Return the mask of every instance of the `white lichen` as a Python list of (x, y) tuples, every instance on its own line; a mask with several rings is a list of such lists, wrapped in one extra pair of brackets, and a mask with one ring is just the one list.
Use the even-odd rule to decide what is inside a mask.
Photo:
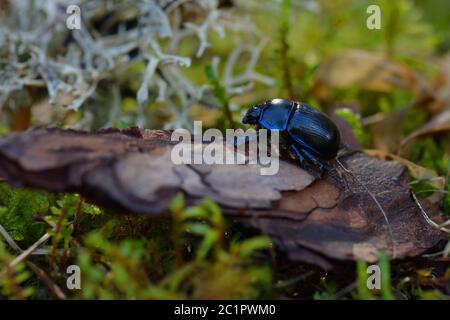
[[(202, 57), (211, 45), (209, 38), (212, 31), (223, 38), (228, 30), (236, 34), (236, 38), (245, 37), (246, 41), (236, 41), (236, 46), (224, 62), (224, 69), (220, 78), (229, 95), (240, 94), (252, 88), (254, 82), (261, 82), (268, 85), (274, 84), (271, 79), (256, 72), (254, 66), (266, 42), (251, 22), (243, 17), (235, 17), (220, 7), (217, 0), (108, 0), (15, 0), (8, 2), (8, 8), (0, 18), (0, 113), (4, 106), (11, 108), (21, 104), (14, 93), (21, 92), (30, 87), (46, 91), (49, 103), (57, 105), (65, 101), (67, 110), (81, 109), (85, 118), (80, 122), (87, 127), (91, 126), (95, 117), (95, 108), (106, 108), (98, 102), (104, 100), (100, 93), (113, 86), (111, 101), (116, 104), (120, 93), (119, 84), (123, 82), (127, 71), (132, 66), (142, 64), (142, 77), (136, 90), (137, 111), (134, 118), (122, 113), (119, 107), (109, 107), (111, 113), (102, 125), (112, 125), (115, 117), (117, 121), (126, 120), (145, 126), (151, 123), (144, 106), (157, 101), (163, 102), (172, 115), (173, 123), (168, 123), (166, 127), (189, 126), (188, 110), (192, 105), (201, 104), (208, 86), (186, 76), (183, 71), (191, 65), (192, 60)], [(81, 30), (70, 30), (66, 28), (66, 8), (71, 4), (81, 7)], [(179, 54), (184, 39), (198, 40), (198, 46), (192, 57)], [(242, 53), (250, 53), (244, 73), (236, 74), (235, 66)], [(220, 59), (215, 59), (215, 67), (219, 73)], [(185, 8), (190, 14), (183, 14)]]

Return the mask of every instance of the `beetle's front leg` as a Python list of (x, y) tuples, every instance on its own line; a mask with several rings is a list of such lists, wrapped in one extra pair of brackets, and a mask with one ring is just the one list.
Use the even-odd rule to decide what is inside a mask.
[(295, 157), (300, 163), (300, 164), (304, 169), (306, 164), (304, 156), (302, 154), (299, 149), (295, 144), (291, 144), (289, 148), (289, 150)]

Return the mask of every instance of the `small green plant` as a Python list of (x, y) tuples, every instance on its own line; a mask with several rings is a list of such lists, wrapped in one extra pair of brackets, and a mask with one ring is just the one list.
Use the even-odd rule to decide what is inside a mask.
[(356, 284), (356, 291), (355, 298), (359, 299), (368, 300), (378, 299), (378, 297), (384, 300), (391, 300), (396, 299), (392, 292), (390, 262), (388, 256), (384, 252), (380, 252), (378, 264), (380, 272), (380, 290), (373, 289), (369, 289), (367, 283), (368, 278), (369, 274), (367, 272), (368, 268), (368, 264), (364, 261), (358, 261), (356, 267), (356, 277), (357, 275)]
[(241, 241), (231, 242), (228, 246), (225, 238), (226, 224), (218, 206), (213, 201), (206, 199), (196, 206), (185, 208), (183, 196), (179, 195), (171, 202), (171, 210), (173, 218), (173, 240), (174, 246), (166, 249), (175, 253), (168, 270), (160, 270), (155, 264), (155, 255), (159, 248), (154, 247), (155, 243), (145, 239), (124, 239), (116, 241), (108, 237), (109, 232), (94, 231), (85, 237), (77, 261), (83, 273), (82, 280), (83, 290), (80, 291), (79, 298), (96, 299), (185, 299), (190, 298), (203, 299), (254, 298), (270, 296), (271, 282), (271, 270), (267, 263), (258, 263), (255, 259), (260, 252), (270, 248), (270, 241), (263, 237), (256, 237)]
[(223, 112), (224, 117), (226, 121), (224, 122), (229, 126), (224, 126), (224, 128), (235, 128), (236, 126), (235, 122), (233, 118), (233, 114), (230, 108), (230, 98), (227, 92), (225, 87), (221, 84), (217, 76), (215, 70), (209, 65), (205, 67), (205, 72), (206, 76), (210, 83), (213, 89), (214, 94), (219, 101)]
[(332, 300), (336, 299), (336, 294), (339, 289), (337, 284), (333, 282), (328, 282), (326, 278), (324, 277), (323, 279), (322, 277), (320, 283), (322, 288), (320, 291), (316, 291), (313, 297), (316, 300)]
[(367, 284), (368, 277), (367, 270), (368, 266), (367, 262), (360, 260), (358, 260), (356, 266), (357, 277), (356, 282), (356, 297), (357, 299), (366, 300), (372, 300), (376, 299), (376, 297), (368, 287)]
[(288, 37), (291, 25), (290, 21), (291, 5), (291, 0), (282, 0), (280, 3), (280, 18), (279, 16), (280, 23), (278, 32), (279, 42), (279, 53), (281, 76), (281, 82), (283, 89), (287, 95), (289, 99), (296, 99), (291, 73), (291, 66), (292, 66), (289, 55), (289, 46)]
[(0, 223), (15, 241), (23, 242), (25, 245), (30, 244), (44, 234), (46, 227), (44, 222), (35, 220), (36, 215), (45, 213), (48, 209), (49, 203), (44, 193), (21, 188), (22, 189), (13, 189), (3, 183), (0, 183)]
[(24, 262), (21, 262), (12, 267), (11, 268), (10, 264), (13, 260), (13, 256), (7, 251), (3, 241), (1, 239), (0, 242), (0, 298), (15, 299), (23, 299), (31, 297), (34, 294), (35, 290), (32, 286), (26, 285), (27, 280), (29, 280), (31, 273), (27, 270)]
[(336, 114), (347, 122), (352, 129), (355, 135), (359, 142), (363, 145), (367, 143), (368, 137), (364, 132), (361, 122), (361, 120), (360, 115), (354, 112), (351, 109), (347, 108), (340, 108), (336, 110)]
[(381, 295), (382, 299), (387, 300), (392, 300), (396, 298), (392, 292), (391, 273), (391, 267), (390, 263), (389, 258), (386, 254), (387, 253), (382, 252), (379, 257), (379, 263), (381, 274)]
[[(271, 246), (270, 240), (265, 237), (255, 237), (239, 242), (233, 242), (227, 247), (225, 239), (225, 222), (217, 204), (208, 199), (204, 199), (200, 204), (183, 210), (183, 198), (180, 193), (174, 200), (171, 207), (177, 229), (177, 242), (186, 236), (193, 235), (199, 240), (194, 248), (196, 262), (200, 268), (197, 272), (197, 276), (193, 278), (194, 298), (257, 298), (270, 293), (271, 279), (271, 272), (268, 264), (255, 265), (252, 258), (263, 250), (268, 250)], [(182, 248), (178, 243), (177, 252)]]
[[(448, 173), (447, 178), (447, 182), (444, 188), (445, 195), (444, 195), (441, 206), (443, 212), (448, 216), (450, 216), (450, 179), (449, 181), (450, 176)], [(450, 167), (449, 169), (449, 174), (450, 172)]]

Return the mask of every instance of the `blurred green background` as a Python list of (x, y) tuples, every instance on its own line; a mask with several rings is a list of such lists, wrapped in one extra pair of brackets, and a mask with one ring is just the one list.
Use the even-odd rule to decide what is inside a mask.
[[(402, 161), (411, 170), (413, 189), (432, 200), (444, 214), (450, 216), (450, 53), (450, 2), (445, 0), (345, 0), (327, 1), (323, 0), (119, 1), (16, 1), (0, 0), (0, 135), (42, 126), (91, 130), (108, 127), (123, 128), (137, 126), (153, 129), (191, 128), (193, 119), (205, 121), (203, 127), (229, 128), (242, 126), (240, 120), (249, 106), (274, 97), (290, 98), (311, 104), (338, 120), (347, 122), (353, 144), (381, 158)], [(68, 298), (43, 285), (39, 269), (60, 286), (66, 282), (62, 267), (73, 260), (85, 270), (85, 290), (70, 297), (84, 299), (140, 298), (149, 299), (184, 298), (356, 298), (360, 299), (391, 298), (448, 298), (449, 271), (426, 263), (419, 265), (395, 264), (392, 278), (385, 256), (380, 263), (392, 285), (374, 294), (365, 290), (365, 264), (360, 261), (350, 275), (333, 276), (306, 266), (285, 266), (267, 258), (267, 251), (273, 254), (270, 242), (266, 238), (228, 235), (228, 225), (215, 204), (206, 200), (196, 207), (185, 208), (183, 199), (177, 196), (171, 208), (173, 223), (126, 215), (118, 217), (86, 203), (79, 195), (49, 193), (23, 189), (15, 190), (0, 184), (0, 227), (24, 249), (49, 231), (53, 240), (43, 248), (46, 255), (8, 268), (17, 253), (0, 240), (0, 268), (9, 272), (0, 285), (0, 298)], [(82, 30), (68, 30), (65, 26), (65, 7), (71, 2), (81, 6)], [(367, 7), (374, 4), (381, 8), (381, 29), (367, 29)], [(189, 258), (184, 257), (186, 243), (192, 244)], [(75, 233), (73, 220), (81, 224)]]

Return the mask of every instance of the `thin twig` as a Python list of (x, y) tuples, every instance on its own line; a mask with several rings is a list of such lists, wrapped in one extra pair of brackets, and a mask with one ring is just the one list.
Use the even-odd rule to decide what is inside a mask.
[(356, 287), (356, 282), (353, 282), (351, 283), (340, 290), (333, 295), (333, 300), (336, 300), (344, 296), (353, 291)]
[(8, 266), (9, 268), (13, 268), (17, 266), (18, 264), (24, 260), (30, 255), (39, 247), (43, 244), (50, 238), (50, 234), (46, 232), (43, 236), (32, 245), (24, 251), (18, 256), (10, 262)]
[(289, 24), (290, 0), (284, 0), (281, 5), (281, 23), (279, 31), (280, 43), (280, 55), (282, 75), (283, 83), (288, 95), (290, 99), (296, 99), (291, 75), (291, 69), (288, 52), (289, 52), (288, 36), (289, 28)]
[[(42, 237), (27, 249), (24, 251), (19, 247), (4, 228), (0, 224), (0, 232), (4, 237), (9, 245), (14, 249), (19, 252), (21, 252), (19, 256), (18, 256), (7, 265), (6, 269), (0, 273), (0, 280), (4, 275), (4, 274), (16, 267), (19, 263), (23, 261), (29, 256), (36, 253), (42, 249), (37, 248), (45, 243), (50, 237), (49, 233), (44, 234)], [(26, 261), (28, 266), (42, 281), (53, 293), (56, 297), (63, 300), (67, 300), (67, 297), (60, 287), (40, 268), (36, 265), (30, 261)], [(54, 225), (51, 226), (55, 229)]]
[(315, 272), (311, 270), (303, 274), (282, 281), (278, 281), (273, 287), (277, 289), (280, 289), (292, 286), (293, 285), (302, 281), (311, 276), (315, 273)]
[(54, 235), (52, 239), (52, 246), (50, 254), (50, 264), (54, 270), (56, 266), (57, 252), (58, 239), (60, 236), (62, 231), (63, 225), (62, 225), (67, 214), (67, 208), (64, 207), (59, 217), (58, 221), (56, 225), (52, 225), (54, 231)]
[(450, 241), (449, 241), (443, 251), (443, 256), (446, 258), (450, 256)]
[(450, 191), (443, 190), (437, 189), (423, 189), (425, 190), (421, 190), (417, 191), (418, 195), (420, 193), (432, 192), (436, 192), (444, 194), (450, 194)]
[(38, 240), (32, 245), (11, 261), (5, 268), (5, 269), (0, 272), (0, 280), (6, 274), (15, 268), (19, 263), (23, 261), (34, 252), (37, 248), (43, 244), (50, 238), (50, 234), (46, 233)]
[(422, 257), (429, 258), (433, 258), (441, 256), (445, 257), (443, 258), (448, 258), (450, 255), (450, 241), (448, 241), (444, 249), (440, 251), (434, 253), (426, 254), (422, 255)]
[(79, 228), (80, 219), (82, 208), (83, 202), (84, 204), (84, 200), (80, 195), (79, 203), (78, 201), (77, 208), (75, 213), (75, 217), (73, 222), (74, 230), (73, 228), (72, 236), (74, 237), (78, 234)]
[(17, 244), (14, 240), (9, 234), (5, 228), (0, 224), (0, 233), (4, 238), (11, 248), (12, 248), (16, 251), (17, 251), (21, 252), (22, 250)]
[[(4, 237), (5, 241), (9, 244), (12, 249), (20, 253), (24, 251), (19, 247), (19, 246), (9, 234), (5, 228), (0, 224), (0, 234)], [(31, 253), (34, 255), (44, 255), (48, 254), (48, 250), (46, 249), (38, 249), (34, 251)]]
[(60, 287), (46, 274), (46, 272), (30, 261), (27, 261), (27, 264), (30, 268), (42, 281), (57, 298), (62, 300), (66, 300), (68, 298), (67, 297)]
[(430, 218), (418, 200), (414, 192), (411, 189), (411, 194), (415, 202), (419, 208), (423, 216), (428, 223), (429, 224), (433, 227), (439, 230), (450, 234), (450, 229), (444, 227), (450, 225), (450, 220), (448, 220), (445, 222), (441, 224), (438, 224)]

